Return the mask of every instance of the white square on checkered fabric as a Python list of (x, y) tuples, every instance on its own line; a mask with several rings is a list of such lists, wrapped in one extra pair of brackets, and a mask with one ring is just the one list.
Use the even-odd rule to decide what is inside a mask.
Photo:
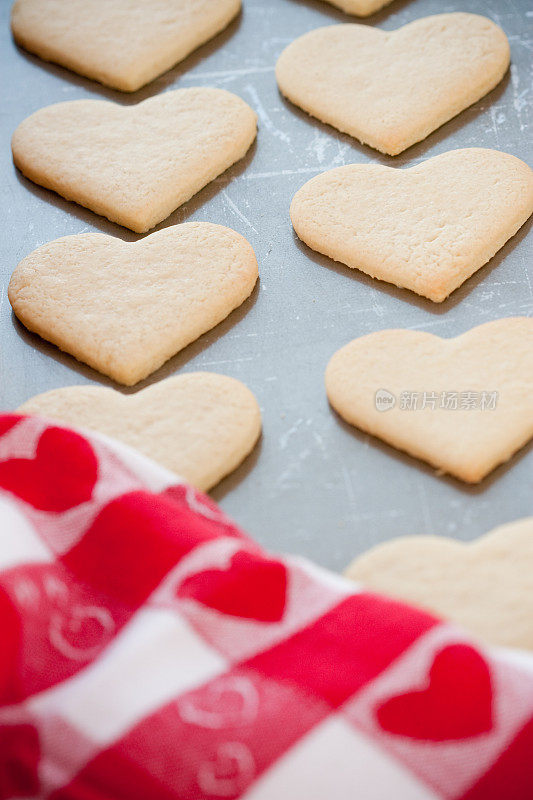
[(9, 496), (0, 492), (0, 571), (20, 565), (31, 563), (50, 563), (53, 559), (52, 555), (29, 521), (19, 512), (15, 503)]
[(272, 800), (276, 798), (289, 798), (293, 800), (354, 800), (358, 797), (362, 800), (439, 800), (439, 796), (409, 772), (398, 762), (379, 749), (368, 739), (357, 731), (340, 716), (331, 716), (304, 737), (266, 772), (244, 796), (242, 800)]
[(216, 651), (209, 647), (177, 613), (164, 610), (142, 609), (94, 663), (72, 678), (34, 697), (28, 703), (31, 712), (38, 717), (56, 713), (79, 729), (81, 733), (100, 745), (112, 742), (144, 717), (177, 695), (200, 684), (225, 671), (227, 664)]
[(491, 655), (493, 659), (504, 663), (511, 664), (532, 676), (533, 676), (533, 653), (529, 651), (498, 647), (491, 647)]

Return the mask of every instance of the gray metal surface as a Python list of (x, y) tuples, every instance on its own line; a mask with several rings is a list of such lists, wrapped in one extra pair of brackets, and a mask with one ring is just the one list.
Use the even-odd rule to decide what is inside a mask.
[(303, 554), (337, 570), (370, 545), (398, 535), (431, 533), (469, 540), (496, 525), (533, 512), (533, 449), (526, 449), (477, 488), (469, 488), (451, 478), (437, 477), (431, 469), (342, 424), (328, 407), (323, 386), (324, 367), (335, 350), (354, 337), (387, 327), (406, 327), (451, 337), (483, 322), (500, 317), (532, 314), (531, 240), (526, 240), (528, 225), (487, 265), (440, 306), (369, 278), (317, 255), (296, 240), (287, 213), (292, 195), (310, 177), (332, 167), (353, 162), (410, 165), (453, 148), (480, 145), (505, 150), (533, 164), (531, 140), (531, 61), (533, 12), (528, 0), (398, 0), (365, 23), (389, 30), (428, 14), (461, 10), (485, 14), (501, 25), (512, 43), (512, 71), (494, 92), (396, 159), (385, 157), (303, 114), (279, 97), (272, 69), (280, 52), (295, 37), (319, 26), (351, 20), (319, 0), (245, 0), (243, 13), (228, 30), (160, 79), (132, 96), (118, 93), (19, 51), (11, 42), (8, 24), (10, 0), (0, 0), (0, 52), (3, 93), (0, 149), (2, 213), (0, 324), (0, 408), (12, 409), (32, 395), (56, 387), (85, 383), (111, 385), (108, 381), (28, 332), (13, 318), (7, 298), (8, 277), (20, 259), (44, 242), (64, 235), (97, 230), (131, 241), (138, 236), (26, 181), (12, 166), (9, 145), (12, 131), (29, 113), (54, 102), (92, 97), (132, 103), (172, 88), (199, 85), (222, 87), (237, 93), (258, 111), (260, 128), (257, 143), (246, 158), (173, 214), (159, 228), (191, 219), (227, 224), (246, 236), (256, 249), (260, 267), (260, 284), (248, 302), (222, 324), (172, 359), (138, 388), (184, 370), (212, 370), (242, 379), (258, 397), (264, 417), (264, 440), (245, 464), (211, 493), (221, 506), (262, 543), (271, 548)]

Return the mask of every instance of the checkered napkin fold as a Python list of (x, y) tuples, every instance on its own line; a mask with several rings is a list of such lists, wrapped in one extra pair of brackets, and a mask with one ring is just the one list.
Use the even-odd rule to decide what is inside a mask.
[(524, 654), (481, 647), (462, 631), (419, 610), (370, 593), (299, 558), (270, 556), (248, 538), (207, 498), (135, 452), (100, 436), (81, 434), (39, 418), (0, 415), (0, 798), (72, 800), (214, 800), (220, 798), (263, 800), (530, 800), (533, 796), (533, 666)]

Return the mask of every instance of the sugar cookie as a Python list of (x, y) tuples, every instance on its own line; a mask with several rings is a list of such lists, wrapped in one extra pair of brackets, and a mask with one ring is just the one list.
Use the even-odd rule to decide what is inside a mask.
[(46, 107), (34, 113), (20, 124), (13, 135), (12, 144), (14, 162), (28, 179), (137, 232), (145, 232), (166, 218), (173, 211), (246, 154), (256, 135), (256, 114), (242, 99), (224, 90), (208, 88), (193, 88), (170, 91), (129, 107), (106, 101), (94, 100), (71, 101)]
[(289, 100), (316, 118), (387, 154), (396, 155), (422, 139), (485, 95), (499, 83), (508, 69), (510, 58), (509, 43), (503, 31), (486, 17), (466, 13), (449, 13), (419, 19), (395, 31), (387, 32), (366, 25), (348, 24), (319, 28), (298, 38), (283, 51), (276, 66), (276, 76), (280, 90)]
[(494, 255), (518, 230), (533, 212), (533, 172), (528, 165), (513, 156), (494, 150), (473, 148), (447, 152), (407, 169), (397, 169), (379, 165), (351, 165), (339, 167), (312, 178), (296, 193), (291, 206), (291, 216), (296, 235), (314, 250), (374, 277), (411, 290), (436, 302), (441, 302)]
[(401, 537), (379, 545), (354, 560), (346, 571), (345, 575), (374, 591), (389, 594), (406, 602), (418, 605), (440, 616), (453, 620), (489, 643), (498, 646), (533, 649), (533, 516), (498, 528), (469, 544), (435, 536), (415, 536)]
[(443, 339), (429, 333), (406, 330), (385, 330), (355, 339), (334, 354), (326, 369), (326, 389), (331, 405), (347, 422), (428, 463), (469, 483), (477, 483), (498, 465), (505, 462), (533, 437), (533, 318), (517, 317), (493, 321), (472, 329), (457, 338)]
[(39, 414), (73, 426), (93, 430), (122, 441), (177, 474), (205, 492), (239, 466), (257, 442), (261, 429), (261, 414), (255, 397), (243, 383), (230, 377), (205, 372), (178, 375), (155, 384), (133, 395), (124, 395), (112, 389), (93, 386), (75, 386), (53, 390), (32, 398), (18, 409), (19, 413)]
[(103, 234), (91, 233), (64, 237), (38, 248), (17, 266), (10, 281), (8, 295), (15, 314), (27, 328), (120, 383), (131, 386), (149, 375), (173, 355), (224, 319), (250, 295), (257, 280), (258, 266), (252, 247), (242, 236), (229, 228), (204, 222), (192, 222), (164, 229), (133, 244)]
[(362, 17), (368, 16), (378, 11), (385, 6), (389, 4), (393, 0), (325, 0), (330, 4), (340, 9), (346, 13)]
[(182, 60), (194, 50), (224, 29), (240, 10), (241, 0), (127, 0), (24, 0), (16, 0), (12, 9), (11, 24), (14, 37), (19, 45), (45, 60), (57, 63), (80, 74), (122, 91), (135, 91)]

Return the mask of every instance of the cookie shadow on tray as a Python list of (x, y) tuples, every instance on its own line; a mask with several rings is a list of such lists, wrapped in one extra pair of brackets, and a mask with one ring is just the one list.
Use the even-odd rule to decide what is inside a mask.
[(263, 439), (262, 433), (253, 449), (240, 465), (211, 489), (208, 494), (216, 503), (220, 504), (229, 493), (230, 493), (246, 479), (254, 470), (261, 454)]
[[(17, 180), (23, 187), (45, 203), (49, 203), (69, 216), (77, 218), (84, 225), (128, 242), (137, 241), (151, 234), (170, 226), (182, 223), (227, 187), (231, 182), (239, 177), (248, 167), (253, 159), (257, 149), (257, 140), (255, 140), (243, 158), (233, 164), (216, 178), (201, 189), (187, 201), (177, 208), (166, 218), (153, 228), (146, 232), (141, 234), (135, 232), (106, 218), (75, 202), (67, 200), (57, 193), (41, 186), (26, 178), (22, 172), (13, 165)], [(205, 214), (198, 221), (206, 221), (209, 214), (209, 221), (224, 225), (226, 221), (220, 221), (216, 219), (206, 210)], [(78, 233), (83, 231), (65, 231), (54, 238), (72, 233)]]
[[(242, 24), (242, 9), (235, 19), (222, 31), (213, 38), (196, 49), (184, 59), (169, 70), (134, 92), (124, 92), (104, 85), (92, 79), (85, 77), (55, 63), (46, 61), (13, 43), (18, 53), (33, 65), (48, 72), (52, 76), (69, 82), (72, 86), (85, 90), (88, 94), (87, 99), (91, 99), (92, 94), (99, 94), (102, 99), (110, 100), (123, 105), (134, 105), (171, 88), (186, 88), (198, 85), (206, 85), (204, 76), (191, 74), (183, 85), (179, 82), (188, 72), (221, 48), (236, 34)], [(67, 96), (64, 100), (71, 99)], [(77, 96), (73, 99), (81, 99)]]
[[(510, 255), (528, 234), (533, 223), (533, 217), (530, 217), (513, 237), (483, 266), (455, 290), (442, 303), (436, 303), (405, 288), (400, 288), (392, 284), (377, 278), (373, 278), (358, 269), (349, 267), (315, 251), (299, 239), (293, 230), (293, 237), (297, 247), (306, 257), (318, 265), (345, 276), (350, 280), (354, 280), (370, 289), (376, 289), (393, 298), (409, 303), (421, 310), (427, 311), (436, 316), (442, 316), (457, 306), (474, 290), (484, 281), (487, 281), (487, 289), (493, 288), (488, 280), (492, 274)], [(520, 309), (510, 309), (512, 315), (520, 315)], [(494, 317), (500, 316), (496, 305)]]
[[(477, 484), (469, 484), (449, 474), (441, 472), (424, 461), (395, 448), (379, 438), (353, 427), (341, 418), (334, 409), (330, 407), (330, 411), (338, 425), (348, 434), (358, 441), (361, 445), (370, 446), (388, 458), (393, 458), (403, 467), (413, 469), (422, 474), (430, 477), (436, 481), (440, 481), (468, 496), (475, 497), (482, 495), (518, 464), (522, 460), (533, 452), (533, 440), (527, 443), (522, 447), (506, 462), (498, 466)], [(378, 481), (382, 478), (378, 475)]]
[[(497, 104), (507, 90), (512, 88), (510, 69), (497, 86), (489, 93), (432, 132), (421, 141), (412, 145), (396, 156), (390, 156), (360, 142), (348, 134), (343, 133), (334, 127), (321, 121), (299, 108), (279, 92), (280, 100), (285, 108), (297, 117), (338, 141), (339, 145), (348, 145), (352, 148), (340, 164), (317, 166), (317, 174), (324, 172), (331, 168), (354, 163), (379, 163), (384, 166), (403, 168), (412, 166), (421, 161), (441, 153), (476, 145), (471, 143), (457, 142), (456, 134), (473, 122), (485, 112), (490, 112), (490, 108)], [(495, 134), (495, 141), (490, 144), (493, 149), (502, 150)], [(490, 123), (491, 129), (494, 125), (491, 119)]]
[[(130, 387), (119, 384), (109, 377), (92, 368), (26, 328), (12, 312), (13, 327), (20, 338), (33, 349), (67, 368), (71, 374), (67, 379), (58, 381), (58, 385), (65, 386), (77, 385), (81, 383), (95, 383), (115, 390), (127, 395), (134, 394), (151, 385), (182, 371), (187, 372), (205, 371), (218, 372), (215, 359), (203, 365), (201, 361), (186, 369), (188, 363), (200, 355), (241, 321), (255, 304), (259, 295), (259, 279), (250, 296), (215, 327), (205, 333), (173, 356), (158, 369), (143, 380)], [(231, 360), (220, 359), (221, 366), (231, 365)], [(226, 369), (221, 369), (222, 374), (226, 374)], [(34, 395), (40, 392), (37, 388)]]

